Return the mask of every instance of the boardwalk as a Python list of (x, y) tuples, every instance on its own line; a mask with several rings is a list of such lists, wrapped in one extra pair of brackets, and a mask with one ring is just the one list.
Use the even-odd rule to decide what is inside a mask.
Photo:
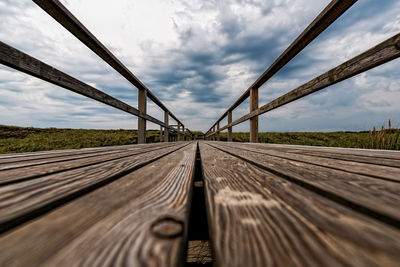
[[(171, 110), (108, 49), (58, 0), (32, 0), (42, 9), (138, 90), (138, 106), (134, 107), (12, 46), (0, 41), (0, 64), (4, 65), (132, 115), (138, 118), (138, 145), (6, 155), (0, 156), (0, 266), (246, 266), (400, 266), (400, 152), (354, 149), (258, 144), (258, 116), (400, 57), (400, 32), (268, 103), (260, 105), (258, 89), (295, 57), (354, 4), (356, 0), (332, 0), (309, 25), (211, 126), (200, 141), (191, 141), (195, 136)], [(219, 142), (221, 131), (228, 130), (228, 140), (232, 141), (233, 126), (250, 120), (250, 143)], [(146, 144), (147, 121), (160, 126), (160, 144)], [(163, 111), (163, 121), (146, 113), (148, 98)], [(233, 111), (249, 98), (250, 112), (233, 121)], [(227, 125), (221, 125), (226, 117)]]
[[(400, 259), (400, 152), (368, 150), (204, 141), (149, 144), (7, 155), (0, 156), (0, 230), (0, 266), (184, 266), (187, 247), (195, 241), (211, 245), (213, 256), (212, 263), (219, 266), (398, 266)], [(212, 264), (208, 254), (208, 265)]]

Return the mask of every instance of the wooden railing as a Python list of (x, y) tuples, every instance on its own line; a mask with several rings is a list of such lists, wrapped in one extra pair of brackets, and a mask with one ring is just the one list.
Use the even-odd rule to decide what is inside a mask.
[[(146, 122), (149, 121), (160, 126), (160, 140), (168, 141), (170, 133), (177, 134), (177, 139), (179, 142), (182, 138), (192, 138), (192, 133), (187, 128), (185, 132), (184, 124), (125, 66), (75, 17), (57, 0), (32, 0), (90, 49), (106, 62), (138, 89), (138, 109), (131, 106), (93, 87), (58, 70), (49, 65), (22, 52), (0, 41), (0, 63), (31, 75), (64, 88), (74, 92), (93, 99), (136, 116), (138, 117), (138, 143), (146, 143)], [(164, 122), (161, 121), (147, 114), (147, 98), (151, 99), (154, 103), (164, 111)], [(178, 122), (177, 130), (169, 124), (169, 116)], [(164, 135), (162, 139), (163, 127), (164, 129)]]
[[(400, 56), (400, 33), (357, 56), (289, 92), (258, 108), (258, 89), (300, 52), (312, 41), (358, 0), (333, 0), (328, 5), (282, 54), (274, 62), (237, 100), (210, 128), (205, 135), (206, 139), (219, 140), (219, 133), (228, 128), (228, 141), (232, 141), (232, 127), (245, 121), (250, 120), (250, 142), (258, 142), (258, 116), (262, 114), (284, 105), (334, 84), (392, 60)], [(248, 98), (250, 96), (250, 112), (247, 114), (232, 122), (232, 111)], [(228, 117), (228, 124), (220, 128), (220, 122), (226, 117)]]

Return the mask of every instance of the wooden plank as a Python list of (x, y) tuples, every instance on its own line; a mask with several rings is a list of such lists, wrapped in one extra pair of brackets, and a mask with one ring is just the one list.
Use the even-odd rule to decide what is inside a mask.
[[(146, 120), (141, 118), (138, 118), (138, 143), (141, 144), (146, 143)], [(147, 106), (147, 91), (145, 90), (139, 90), (138, 95), (138, 105), (139, 111), (143, 113), (144, 114), (146, 114)]]
[(161, 266), (178, 266), (182, 264), (184, 248), (186, 244), (189, 204), (191, 196), (196, 146), (196, 142), (191, 144), (139, 169), (128, 174), (109, 184), (79, 198), (37, 219), (4, 234), (0, 238), (0, 266)]
[[(232, 142), (232, 127), (228, 127), (228, 139), (227, 137), (228, 141), (227, 139), (228, 142)], [(232, 123), (232, 111), (229, 111), (228, 114), (228, 124)]]
[(184, 146), (188, 145), (188, 143), (176, 144), (176, 146), (120, 159), (112, 160), (105, 162), (71, 170), (44, 176), (14, 184), (10, 184), (0, 187), (0, 218), (0, 232), (4, 231), (28, 219), (33, 218), (47, 211), (87, 192), (117, 179), (121, 176), (146, 165), (158, 159), (171, 153)]
[(347, 172), (286, 159), (278, 158), (249, 151), (245, 151), (239, 148), (226, 147), (220, 143), (209, 143), (214, 147), (247, 161), (257, 166), (307, 188), (317, 193), (334, 200), (342, 204), (347, 205), (359, 212), (363, 212), (369, 216), (377, 218), (391, 225), (400, 227), (400, 197), (400, 184), (396, 182), (381, 180), (367, 176)]
[(362, 163), (367, 163), (377, 165), (387, 166), (392, 167), (396, 167), (400, 166), (400, 151), (377, 150), (365, 149), (352, 149), (325, 147), (298, 146), (290, 145), (285, 145), (263, 144), (266, 149), (280, 151), (284, 152), (304, 155), (317, 156), (322, 158), (333, 159), (338, 159)]
[(295, 89), (251, 112), (234, 121), (234, 122), (221, 128), (221, 131), (229, 127), (231, 127), (247, 120), (255, 117), (303, 97), (313, 93), (363, 72), (397, 58), (400, 56), (400, 34), (397, 34), (385, 41), (359, 55), (334, 68), (315, 78)]
[(177, 128), (178, 126), (177, 131), (178, 129), (177, 137), (177, 141), (181, 141), (181, 125), (178, 121), (178, 125)]
[[(219, 141), (220, 141), (220, 135), (218, 131), (216, 135), (216, 140)], [(220, 125), (219, 121), (217, 124), (217, 129), (219, 132)]]
[(83, 167), (88, 167), (96, 164), (105, 163), (121, 159), (128, 158), (132, 156), (155, 151), (163, 150), (166, 148), (173, 147), (176, 145), (169, 145), (171, 146), (154, 147), (120, 151), (112, 153), (98, 153), (97, 156), (93, 156), (88, 158), (75, 158), (70, 160), (66, 160), (53, 162), (48, 161), (44, 163), (21, 166), (0, 171), (0, 185), (2, 185), (24, 181), (30, 179), (35, 179), (43, 176)]
[[(170, 129), (166, 128), (164, 130), (164, 142), (169, 142), (169, 130)], [(169, 113), (170, 112), (166, 111), (164, 113), (164, 123), (167, 125), (169, 125)]]
[(387, 180), (395, 182), (400, 182), (400, 161), (397, 162), (397, 166), (392, 167), (386, 166), (382, 166), (379, 164), (374, 164), (375, 158), (371, 157), (370, 162), (366, 163), (355, 162), (350, 160), (345, 160), (342, 158), (338, 158), (338, 159), (321, 157), (314, 155), (309, 155), (301, 153), (289, 153), (282, 149), (278, 150), (272, 150), (263, 144), (252, 146), (245, 144), (223, 144), (228, 150), (229, 147), (258, 153), (261, 155), (271, 156), (278, 159), (286, 159), (314, 165), (324, 167), (340, 170), (351, 173), (364, 175), (379, 179)]
[(97, 89), (62, 72), (10, 46), (0, 41), (0, 63), (7, 66), (28, 74), (51, 83), (100, 102), (152, 122), (165, 127), (164, 123), (148, 115), (142, 113), (135, 108)]
[(400, 151), (388, 150), (361, 149), (351, 148), (326, 147), (312, 146), (288, 145), (264, 144), (268, 149), (283, 151), (292, 153), (303, 154), (316, 155), (321, 157), (332, 158), (339, 158), (347, 159), (351, 161), (362, 162), (369, 163), (370, 162), (374, 164), (384, 165), (396, 167), (400, 165)]
[[(228, 112), (233, 110), (249, 97), (251, 88), (259, 88), (292, 59), (299, 53), (321, 33), (354, 4), (358, 0), (349, 0), (345, 1), (337, 0), (332, 0), (312, 22), (289, 46), (268, 68), (235, 102), (216, 122), (220, 121), (227, 116)], [(215, 124), (206, 132), (208, 133)]]
[(38, 165), (64, 161), (74, 160), (79, 159), (90, 158), (100, 156), (120, 153), (126, 151), (138, 151), (156, 149), (160, 147), (164, 147), (169, 146), (165, 144), (161, 144), (155, 143), (149, 146), (129, 145), (122, 147), (107, 147), (107, 149), (92, 150), (88, 151), (81, 149), (76, 149), (72, 151), (55, 153), (37, 154), (33, 154), (29, 153), (25, 156), (21, 155), (17, 157), (5, 158), (0, 158), (0, 171), (4, 170)]
[(125, 66), (87, 29), (70, 11), (57, 0), (48, 1), (46, 0), (32, 0), (40, 7), (58, 22), (84, 44), (113, 68), (131, 83), (140, 90), (146, 90), (149, 98), (164, 111), (169, 111), (170, 115), (177, 121), (179, 121), (174, 114), (170, 112), (167, 108), (144, 84)]
[[(253, 143), (258, 143), (258, 116), (257, 116), (250, 119), (250, 142)], [(252, 88), (250, 91), (250, 112), (254, 111), (254, 110), (258, 109), (259, 101), (258, 92), (258, 88)]]
[(212, 238), (213, 252), (216, 266), (379, 266), (397, 266), (400, 259), (400, 231), (336, 203), (302, 187), (244, 161), (213, 148), (204, 142), (200, 142), (200, 147), (205, 185), (207, 205)]

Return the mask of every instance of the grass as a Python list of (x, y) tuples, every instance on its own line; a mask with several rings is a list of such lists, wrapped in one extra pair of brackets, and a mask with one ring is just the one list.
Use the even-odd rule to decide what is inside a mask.
[[(379, 131), (374, 127), (371, 131), (351, 132), (344, 132), (342, 131), (336, 132), (263, 132), (259, 133), (259, 142), (262, 143), (287, 144), (298, 145), (321, 146), (334, 147), (357, 148), (376, 149), (400, 150), (400, 128), (392, 128), (390, 119), (388, 122), (388, 128), (384, 124)], [(237, 132), (232, 134), (232, 138), (234, 142), (249, 142), (249, 132)], [(220, 138), (221, 141), (227, 141), (227, 133), (221, 133)]]
[[(65, 149), (86, 148), (91, 147), (110, 146), (132, 144), (137, 143), (137, 130), (97, 130), (75, 129), (41, 128), (6, 126), (0, 124), (0, 153), (16, 153)], [(155, 130), (151, 131), (147, 131), (147, 143), (159, 142), (159, 131)]]
[[(7, 153), (17, 153), (52, 150), (82, 148), (133, 144), (137, 143), (137, 130), (97, 130), (75, 129), (42, 128), (22, 127), (8, 126), (0, 125), (0, 154)], [(384, 124), (378, 131), (375, 127), (371, 131), (353, 132), (330, 132), (326, 133), (320, 132), (265, 132), (259, 133), (259, 142), (265, 143), (304, 145), (318, 146), (360, 148), (400, 150), (400, 129), (392, 128), (390, 120), (387, 128)], [(235, 132), (233, 135), (233, 141), (240, 142), (249, 142), (249, 132)], [(159, 130), (149, 130), (147, 133), (147, 143), (159, 142)], [(227, 141), (227, 133), (221, 133), (220, 140)], [(195, 134), (203, 134), (200, 132), (192, 132)]]

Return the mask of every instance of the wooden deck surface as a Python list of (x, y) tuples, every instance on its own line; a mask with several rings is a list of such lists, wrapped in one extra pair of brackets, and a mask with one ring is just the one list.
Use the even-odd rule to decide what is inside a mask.
[[(165, 143), (4, 155), (0, 156), (0, 266), (185, 266), (193, 266), (197, 258), (202, 258), (197, 264), (210, 263), (211, 255), (189, 255), (185, 264), (185, 254), (204, 250), (210, 243), (212, 249), (212, 263), (218, 266), (399, 266), (400, 258), (400, 152), (371, 150), (201, 141)], [(209, 236), (192, 234), (203, 231), (193, 220), (201, 205), (205, 205)], [(204, 191), (205, 201), (192, 192), (201, 187)]]

